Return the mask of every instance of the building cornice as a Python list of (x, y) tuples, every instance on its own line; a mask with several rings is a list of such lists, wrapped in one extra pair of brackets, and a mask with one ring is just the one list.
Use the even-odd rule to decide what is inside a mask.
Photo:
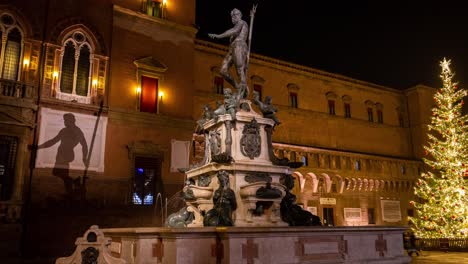
[(149, 21), (166, 27), (180, 31), (191, 34), (191, 35), (195, 36), (198, 30), (192, 27), (182, 25), (168, 20), (150, 16), (143, 13), (139, 12), (119, 6), (120, 5), (114, 5), (113, 7), (115, 12), (123, 13), (124, 14), (137, 17), (147, 21)]
[(403, 92), (404, 92), (406, 96), (409, 93), (419, 90), (427, 90), (431, 92), (435, 92), (436, 90), (436, 88), (428, 86), (421, 84), (419, 84), (417, 85), (404, 90)]
[[(308, 76), (308, 77), (331, 81), (335, 81), (337, 80), (347, 84), (351, 84), (360, 86), (366, 88), (376, 89), (380, 91), (385, 91), (396, 94), (402, 94), (401, 90), (380, 85), (351, 78), (343, 75), (331, 73), (324, 71), (305, 66), (269, 57), (257, 54), (251, 53), (250, 62), (256, 64), (294, 73)], [(195, 49), (198, 50), (217, 54), (223, 56), (228, 51), (228, 47), (207, 41), (196, 39), (195, 42)]]

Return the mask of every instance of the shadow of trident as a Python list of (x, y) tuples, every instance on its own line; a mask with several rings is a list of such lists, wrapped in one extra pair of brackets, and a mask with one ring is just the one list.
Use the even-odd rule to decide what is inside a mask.
[(85, 158), (86, 162), (85, 165), (85, 169), (81, 180), (80, 197), (83, 202), (86, 198), (86, 182), (89, 177), (87, 176), (91, 157), (94, 146), (97, 131), (99, 123), (100, 118), (103, 110), (103, 106), (104, 100), (101, 100), (100, 103), (98, 112), (94, 114), (97, 116), (97, 117), (94, 128), (91, 142), (87, 157)]

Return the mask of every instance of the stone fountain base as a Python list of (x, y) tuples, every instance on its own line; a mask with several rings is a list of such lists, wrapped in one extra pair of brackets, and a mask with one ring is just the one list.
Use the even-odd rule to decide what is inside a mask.
[[(410, 263), (410, 258), (404, 253), (402, 235), (406, 228), (402, 227), (257, 227), (208, 227), (204, 228), (119, 228), (101, 229), (96, 233), (107, 237), (96, 241), (107, 241), (109, 237), (113, 240), (105, 246), (108, 250), (100, 250), (101, 254), (110, 254), (110, 256), (102, 259), (111, 260), (103, 263), (133, 263), (137, 264), (150, 263), (197, 263), (201, 264), (216, 263), (380, 263)], [(80, 246), (77, 239), (77, 250), (71, 257), (58, 259), (57, 263), (73, 263), (64, 260), (71, 260), (81, 262), (80, 258), (85, 247)], [(92, 243), (87, 243), (86, 248), (93, 247)], [(89, 236), (90, 229), (84, 235)], [(85, 237), (78, 239), (84, 241)], [(99, 244), (94, 246), (99, 249)]]

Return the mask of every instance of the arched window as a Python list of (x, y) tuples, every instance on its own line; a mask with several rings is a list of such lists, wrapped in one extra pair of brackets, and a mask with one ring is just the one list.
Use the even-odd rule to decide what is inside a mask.
[(383, 123), (383, 105), (380, 103), (376, 103), (375, 106), (377, 110), (377, 122), (379, 123)]
[(252, 90), (257, 92), (259, 96), (259, 100), (263, 101), (263, 89), (265, 81), (262, 77), (255, 75), (254, 74), (251, 78), (253, 88), (254, 89)]
[(299, 88), (296, 84), (292, 83), (289, 83), (287, 86), (289, 93), (289, 106), (293, 108), (298, 108), (298, 94)]
[(352, 100), (350, 96), (349, 95), (345, 95), (341, 97), (343, 98), (342, 99), (344, 104), (344, 117), (347, 118), (351, 118), (351, 100)]
[(91, 83), (91, 66), (93, 55), (92, 46), (84, 33), (80, 31), (74, 31), (65, 38), (61, 51), (61, 56), (59, 80), (59, 87), (57, 87), (56, 95), (58, 99), (83, 103), (90, 103)]
[(0, 35), (2, 40), (1, 49), (1, 56), (0, 58), (1, 66), (0, 70), (1, 74), (1, 78), (14, 81), (20, 81), (20, 70), (21, 60), (23, 52), (23, 36), (22, 32), (18, 26), (17, 22), (12, 15), (8, 13), (4, 13), (0, 15), (0, 28), (1, 32)]
[(372, 101), (368, 100), (365, 102), (366, 108), (367, 106), (368, 121), (370, 122), (374, 122), (374, 116), (373, 112), (374, 104)]
[(335, 115), (335, 103), (337, 96), (335, 93), (330, 91), (326, 93), (326, 97), (328, 102), (328, 113), (331, 115)]

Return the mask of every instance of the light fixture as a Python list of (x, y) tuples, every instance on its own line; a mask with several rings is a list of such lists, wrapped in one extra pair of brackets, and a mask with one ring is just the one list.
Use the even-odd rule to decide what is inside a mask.
[(97, 79), (94, 79), (92, 82), (93, 87), (95, 87), (96, 88), (98, 83)]
[(141, 93), (141, 87), (138, 86), (138, 88), (137, 86), (135, 90), (138, 95)]
[(53, 77), (54, 79), (58, 78), (58, 72), (56, 71), (53, 72)]
[(160, 105), (162, 104), (162, 100), (164, 95), (164, 92), (160, 91), (158, 94), (158, 101), (156, 107), (157, 105), (157, 114), (161, 113), (160, 112)]
[(30, 61), (28, 60), (30, 59), (25, 59), (24, 58), (23, 63), (25, 67), (29, 66)]

